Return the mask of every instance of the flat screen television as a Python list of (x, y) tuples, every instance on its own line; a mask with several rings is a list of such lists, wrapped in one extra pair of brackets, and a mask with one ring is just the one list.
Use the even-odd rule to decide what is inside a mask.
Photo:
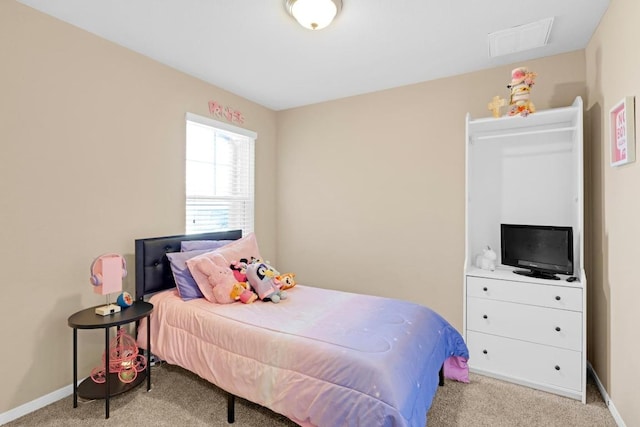
[(514, 270), (515, 273), (533, 277), (549, 279), (560, 279), (556, 274), (562, 274), (573, 275), (573, 233), (571, 227), (559, 226), (531, 225), (501, 224), (501, 248), (502, 264), (525, 269), (526, 270)]

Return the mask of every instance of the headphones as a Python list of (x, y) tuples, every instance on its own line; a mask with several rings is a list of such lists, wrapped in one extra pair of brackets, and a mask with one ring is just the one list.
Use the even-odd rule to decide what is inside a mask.
[(96, 258), (92, 263), (90, 269), (90, 283), (95, 286), (99, 286), (102, 285), (102, 263), (103, 259), (108, 258), (116, 257), (120, 259), (122, 264), (122, 278), (125, 278), (127, 275), (126, 263), (125, 259), (121, 255), (113, 253), (107, 253), (109, 254), (104, 254)]

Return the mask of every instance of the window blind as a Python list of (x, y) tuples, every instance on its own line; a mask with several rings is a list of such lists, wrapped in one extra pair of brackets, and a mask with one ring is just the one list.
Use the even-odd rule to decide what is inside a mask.
[(256, 133), (225, 123), (188, 113), (186, 124), (186, 234), (235, 229), (241, 229), (244, 235), (254, 230), (254, 193), (255, 145)]

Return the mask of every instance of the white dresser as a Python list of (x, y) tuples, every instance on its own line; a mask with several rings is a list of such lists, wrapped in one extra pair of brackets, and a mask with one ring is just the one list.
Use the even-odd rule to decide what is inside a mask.
[(562, 280), (535, 279), (514, 274), (512, 270), (504, 268), (493, 272), (470, 268), (466, 275), (466, 324), (465, 334), (470, 353), (469, 365), (472, 371), (581, 400), (583, 399), (586, 376), (585, 343), (584, 295), (581, 283)]

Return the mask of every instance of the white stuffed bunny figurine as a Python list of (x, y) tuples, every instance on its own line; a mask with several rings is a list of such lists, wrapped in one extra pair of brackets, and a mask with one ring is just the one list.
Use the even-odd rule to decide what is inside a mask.
[(497, 256), (495, 252), (489, 246), (485, 246), (487, 247), (483, 249), (483, 253), (476, 257), (476, 266), (481, 269), (493, 271), (495, 270), (495, 263)]

